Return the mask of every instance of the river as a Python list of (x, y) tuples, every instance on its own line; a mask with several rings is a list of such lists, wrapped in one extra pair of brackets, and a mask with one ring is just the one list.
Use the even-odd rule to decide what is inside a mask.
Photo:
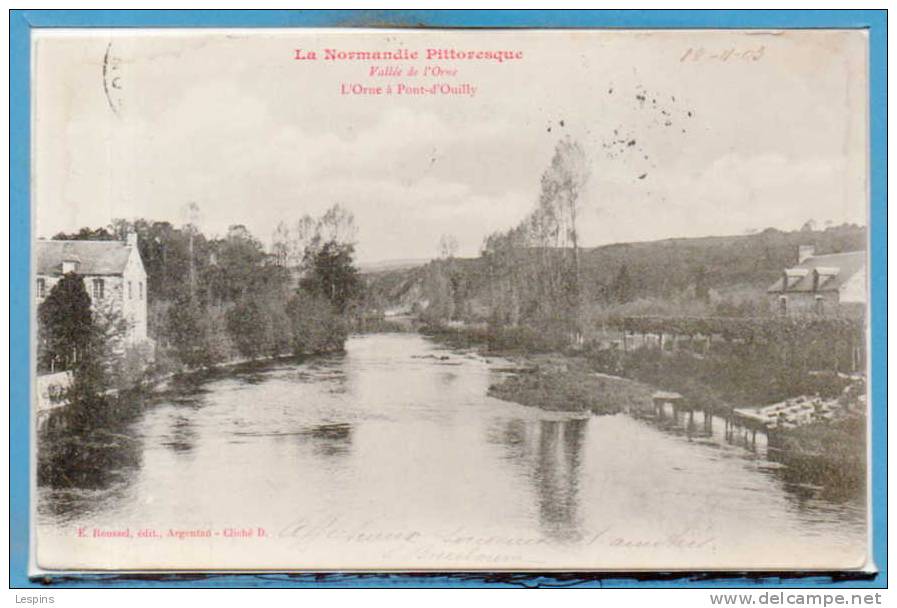
[(491, 398), (485, 393), (509, 365), (507, 361), (444, 348), (417, 334), (375, 334), (350, 338), (345, 354), (244, 367), (185, 385), (153, 398), (126, 425), (83, 447), (81, 473), (65, 484), (37, 488), (37, 562), (43, 568), (383, 569), (547, 568), (571, 570), (709, 568), (748, 569), (833, 569), (859, 566), (866, 560), (865, 496), (806, 483), (763, 453), (725, 442), (721, 422), (712, 433), (685, 433), (682, 428), (625, 415), (587, 416), (549, 412)]

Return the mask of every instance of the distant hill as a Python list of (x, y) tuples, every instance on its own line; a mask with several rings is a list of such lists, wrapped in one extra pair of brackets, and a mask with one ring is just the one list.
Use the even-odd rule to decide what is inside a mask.
[(389, 260), (373, 262), (360, 263), (357, 265), (361, 274), (369, 274), (387, 271), (404, 270), (425, 265), (431, 260), (424, 258), (418, 258), (416, 259), (405, 259)]
[[(695, 288), (697, 283), (720, 294), (756, 291), (760, 296), (785, 268), (797, 264), (798, 246), (814, 244), (817, 254), (865, 250), (867, 238), (865, 227), (846, 224), (817, 231), (806, 230), (786, 232), (771, 228), (755, 234), (693, 238), (673, 238), (656, 241), (614, 244), (581, 250), (581, 273), (583, 288), (590, 298), (598, 300), (606, 293), (623, 266), (631, 279), (631, 298), (651, 297), (664, 298)], [(428, 300), (428, 284), (434, 269), (444, 262), (437, 260), (424, 264), (400, 266), (366, 274), (371, 293), (386, 307), (407, 306)], [(484, 301), (488, 294), (488, 280), (481, 258), (454, 259), (456, 271), (462, 274), (467, 299)]]
[(692, 238), (676, 238), (650, 242), (614, 244), (591, 249), (582, 253), (583, 272), (591, 281), (608, 285), (622, 266), (626, 264), (636, 295), (665, 295), (671, 291), (684, 289), (693, 284), (697, 275), (702, 273), (708, 287), (723, 291), (735, 287), (765, 288), (779, 276), (783, 269), (797, 263), (798, 246), (813, 245), (817, 254), (836, 253), (866, 249), (866, 231), (863, 226), (843, 225), (820, 231), (797, 231), (785, 232), (770, 228), (758, 233), (747, 235)]

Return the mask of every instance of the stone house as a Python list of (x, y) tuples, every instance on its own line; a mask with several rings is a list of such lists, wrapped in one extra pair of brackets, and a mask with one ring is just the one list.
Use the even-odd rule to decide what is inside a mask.
[(94, 310), (99, 310), (121, 314), (128, 326), (124, 341), (127, 345), (147, 342), (147, 275), (138, 249), (137, 235), (133, 233), (124, 241), (56, 240), (37, 239), (35, 261), (35, 292), (38, 305), (47, 297), (55, 284), (68, 272), (74, 272), (82, 276)]
[(866, 251), (816, 255), (814, 246), (799, 246), (797, 265), (783, 270), (781, 277), (767, 289), (772, 307), (781, 314), (863, 315), (865, 311), (867, 299)]

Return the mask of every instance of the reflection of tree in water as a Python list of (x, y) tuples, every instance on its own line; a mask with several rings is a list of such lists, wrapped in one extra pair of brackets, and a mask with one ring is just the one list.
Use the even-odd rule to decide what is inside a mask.
[(131, 434), (131, 426), (139, 410), (139, 404), (113, 404), (103, 401), (68, 406), (54, 415), (38, 438), (37, 481), (39, 486), (62, 492), (48, 492), (48, 504), (40, 505), (57, 513), (67, 513), (88, 507), (65, 491), (92, 490), (107, 490), (118, 484), (126, 484), (133, 478), (142, 461), (142, 439)]
[(191, 452), (194, 447), (196, 436), (196, 432), (194, 424), (190, 417), (179, 414), (172, 418), (171, 430), (168, 438), (161, 443), (173, 450), (175, 453), (184, 454)]
[[(583, 419), (561, 421), (540, 420), (539, 431), (539, 450), (534, 479), (538, 495), (540, 519), (544, 532), (558, 540), (575, 540), (579, 538), (578, 523), (578, 492), (581, 458), (587, 420)], [(562, 443), (558, 446), (559, 437)]]
[(292, 376), (305, 383), (316, 383), (324, 385), (330, 394), (345, 394), (348, 390), (348, 377), (345, 370), (345, 353), (337, 353), (336, 354), (320, 355), (310, 360), (307, 365), (298, 367)]
[(315, 425), (299, 436), (311, 440), (314, 452), (319, 455), (330, 456), (346, 455), (350, 452), (352, 443), (352, 426), (347, 423), (335, 423), (331, 424)]
[(524, 459), (526, 455), (526, 445), (527, 431), (525, 422), (520, 419), (510, 419), (502, 430), (501, 435), (498, 439), (500, 443), (506, 447), (510, 457), (515, 460)]
[[(768, 445), (766, 449), (758, 448), (752, 445), (751, 436), (747, 429), (741, 428), (734, 431), (732, 438), (725, 440), (727, 444), (738, 449), (732, 453), (739, 456), (749, 463), (752, 470), (756, 467), (764, 474), (776, 480), (784, 493), (784, 497), (799, 510), (811, 512), (828, 506), (820, 505), (820, 501), (835, 506), (851, 503), (857, 504), (865, 502), (866, 488), (866, 467), (865, 458), (856, 458), (854, 450), (842, 440), (831, 447), (832, 454), (804, 453), (797, 449), (789, 449), (773, 436), (767, 436)], [(703, 430), (688, 427), (688, 418), (670, 418), (659, 421), (652, 415), (636, 416), (654, 421), (654, 426), (667, 434), (678, 436), (693, 434), (707, 438), (697, 443), (718, 448), (720, 443), (713, 433), (712, 426)], [(861, 422), (855, 430), (853, 440), (865, 446), (865, 423)], [(766, 461), (781, 466), (767, 466)]]
[(196, 417), (206, 402), (204, 396), (208, 390), (190, 383), (184, 382), (165, 395), (164, 401), (171, 406), (165, 409), (170, 425), (170, 431), (161, 439), (161, 445), (169, 448), (177, 454), (185, 454), (191, 452), (195, 446), (197, 434), (196, 429)]
[(815, 455), (803, 455), (789, 451), (769, 450), (766, 456), (770, 461), (785, 465), (779, 468), (773, 469), (772, 473), (781, 481), (786, 496), (799, 508), (811, 508), (812, 501), (817, 499), (834, 504), (841, 504), (861, 500), (866, 493), (864, 470), (853, 471), (839, 463), (827, 462)]
[(580, 472), (588, 419), (552, 420), (542, 420), (538, 422), (534, 452), (527, 443), (527, 425), (523, 420), (510, 420), (496, 438), (506, 448), (511, 459), (525, 463), (528, 475), (536, 494), (539, 518), (543, 533), (555, 540), (570, 541), (579, 539), (581, 534), (578, 513)]

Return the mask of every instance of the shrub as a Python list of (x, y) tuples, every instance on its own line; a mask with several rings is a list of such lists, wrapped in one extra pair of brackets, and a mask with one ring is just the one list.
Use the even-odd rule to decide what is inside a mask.
[(291, 346), (294, 354), (300, 355), (343, 351), (349, 332), (348, 323), (325, 298), (302, 292), (294, 296), (288, 303), (286, 313), (290, 323)]
[(148, 342), (143, 342), (138, 344), (126, 345), (121, 355), (115, 359), (112, 372), (113, 386), (119, 390), (127, 390), (140, 387), (147, 377), (154, 359), (154, 350), (152, 344)]
[(225, 316), (227, 331), (238, 351), (244, 357), (254, 358), (271, 350), (272, 328), (271, 319), (255, 300), (247, 300), (237, 304), (228, 310)]

